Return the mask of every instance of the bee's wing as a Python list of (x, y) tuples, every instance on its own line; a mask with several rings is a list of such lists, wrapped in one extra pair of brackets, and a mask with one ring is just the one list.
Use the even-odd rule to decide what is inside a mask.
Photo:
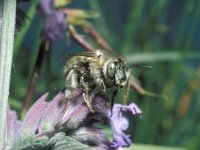
[(79, 55), (81, 56), (90, 57), (94, 57), (95, 59), (96, 55), (94, 52), (85, 52)]
[(85, 53), (76, 54), (74, 53), (68, 54), (64, 56), (63, 55), (58, 57), (57, 59), (60, 60), (58, 59), (64, 60), (68, 60), (73, 57), (75, 56), (79, 56), (90, 57), (95, 57), (95, 53), (93, 52), (83, 52)]

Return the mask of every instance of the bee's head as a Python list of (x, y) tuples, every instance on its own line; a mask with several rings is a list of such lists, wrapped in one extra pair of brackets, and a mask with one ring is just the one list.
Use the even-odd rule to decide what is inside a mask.
[(127, 86), (130, 76), (130, 69), (127, 63), (124, 61), (120, 59), (116, 60), (112, 60), (107, 63), (107, 68), (106, 66), (107, 71), (106, 69), (107, 78), (109, 78), (109, 80), (112, 80), (113, 84), (118, 87), (122, 87)]

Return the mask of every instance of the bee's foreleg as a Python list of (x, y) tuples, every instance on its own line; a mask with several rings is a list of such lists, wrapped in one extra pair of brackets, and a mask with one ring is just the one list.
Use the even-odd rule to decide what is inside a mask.
[(107, 93), (107, 89), (104, 83), (103, 79), (101, 79), (100, 83), (102, 92), (104, 93), (106, 100), (106, 106), (109, 107), (110, 107), (110, 101), (109, 97)]
[(112, 94), (111, 105), (110, 110), (111, 108), (110, 112), (111, 110), (111, 116), (112, 118), (113, 112), (114, 100), (118, 92), (118, 91), (119, 90), (115, 89)]
[(65, 85), (66, 87), (65, 92), (65, 96), (67, 100), (71, 100), (69, 99), (73, 98), (73, 91), (79, 87), (78, 82), (77, 76), (78, 76), (76, 71), (74, 70), (76, 69), (71, 69), (67, 75), (65, 81)]
[(128, 82), (127, 86), (126, 86), (123, 100), (124, 105), (127, 105), (128, 98), (129, 94), (130, 84), (130, 82)]
[(92, 99), (89, 95), (89, 87), (87, 83), (86, 84), (83, 77), (81, 77), (80, 80), (81, 85), (82, 85), (84, 90), (83, 93), (83, 97), (85, 102), (92, 113), (94, 113), (94, 110), (92, 108)]
[(67, 100), (71, 100), (70, 99), (72, 96), (72, 91), (73, 89), (72, 89), (69, 88), (65, 89), (64, 95), (65, 93), (65, 97)]

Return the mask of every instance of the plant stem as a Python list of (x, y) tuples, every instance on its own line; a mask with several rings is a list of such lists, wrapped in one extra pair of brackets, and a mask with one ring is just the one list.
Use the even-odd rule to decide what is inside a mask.
[(27, 14), (26, 12), (28, 19), (27, 17), (23, 25), (24, 26), (20, 29), (19, 33), (17, 33), (15, 38), (14, 47), (13, 57), (15, 58), (15, 57), (18, 53), (18, 52), (20, 49), (20, 47), (22, 44), (24, 37), (33, 21), (33, 19), (36, 13), (36, 6), (38, 2), (38, 0), (34, 0), (36, 1), (33, 1), (30, 8), (27, 12)]
[(77, 43), (87, 50), (93, 52), (91, 51), (95, 51), (96, 48), (95, 48), (88, 42), (79, 34), (76, 32), (75, 28), (71, 25), (69, 25), (68, 29), (71, 36)]
[(50, 91), (51, 87), (51, 44), (48, 44), (46, 49), (45, 52), (45, 71), (46, 85), (46, 90), (49, 91)]
[(5, 133), (6, 113), (7, 109), (9, 92), (10, 82), (11, 71), (12, 61), (13, 48), (14, 40), (15, 23), (16, 9), (16, 0), (1, 0), (0, 3), (0, 52), (0, 149), (2, 149), (5, 138)]
[(109, 45), (102, 37), (96, 30), (93, 26), (86, 24), (88, 25), (86, 25), (83, 27), (85, 31), (85, 32), (89, 33), (92, 38), (99, 44), (101, 48), (108, 50), (112, 50), (111, 46), (109, 46)]
[(21, 115), (23, 116), (23, 115), (26, 111), (29, 106), (34, 94), (38, 78), (39, 78), (41, 68), (44, 58), (45, 50), (46, 46), (46, 42), (47, 42), (43, 37), (42, 35), (41, 39), (40, 48), (37, 58), (34, 68), (34, 69), (31, 76), (31, 81), (29, 82), (28, 89), (21, 111)]

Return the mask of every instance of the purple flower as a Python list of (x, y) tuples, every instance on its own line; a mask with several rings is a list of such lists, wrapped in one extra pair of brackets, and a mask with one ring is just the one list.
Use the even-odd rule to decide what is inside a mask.
[[(90, 109), (86, 105), (82, 96), (82, 91), (76, 90), (73, 94), (73, 98), (67, 101), (65, 98), (63, 93), (58, 93), (52, 101), (48, 102), (46, 101), (48, 94), (43, 95), (31, 108), (27, 113), (25, 117), (22, 122), (17, 121), (15, 113), (8, 108), (7, 123), (7, 139), (10, 139), (10, 143), (5, 143), (5, 147), (11, 146), (16, 142), (31, 136), (32, 138), (37, 139), (44, 136), (50, 138), (56, 136), (60, 132), (64, 132), (66, 136), (68, 136), (76, 140), (93, 148), (101, 150), (117, 149), (122, 147), (126, 147), (130, 146), (132, 142), (129, 135), (126, 135), (124, 132), (129, 126), (128, 118), (125, 116), (128, 114), (136, 115), (142, 113), (140, 109), (133, 103), (128, 106), (117, 104), (113, 105), (113, 112), (112, 117), (110, 109), (106, 107), (105, 98), (100, 94), (94, 97), (92, 103), (93, 109), (97, 113), (91, 113)], [(108, 118), (110, 121), (113, 134), (113, 142), (110, 142), (105, 135), (100, 129), (95, 127), (94, 124), (101, 123), (102, 116)], [(50, 145), (54, 145), (51, 142)]]
[(53, 7), (55, 7), (54, 0), (40, 0), (39, 4), (38, 5), (38, 11), (40, 15), (44, 17), (44, 34), (45, 38), (51, 42), (54, 42), (59, 38), (63, 36), (63, 32), (64, 34), (67, 27), (67, 23), (66, 14), (60, 11), (58, 11)]
[(67, 27), (66, 20), (66, 15), (64, 13), (57, 11), (55, 11), (55, 12), (45, 18), (44, 30), (44, 34), (48, 41), (49, 40), (50, 42), (54, 42), (59, 38), (63, 36), (63, 32), (64, 34)]
[(17, 120), (17, 116), (15, 111), (13, 111), (8, 107), (7, 111), (6, 126), (5, 142), (4, 149), (10, 149), (12, 145), (16, 142), (19, 137), (20, 133), (19, 130), (21, 126), (21, 121), (19, 121)]
[(133, 115), (137, 115), (142, 113), (142, 112), (135, 103), (131, 103), (129, 106), (125, 106), (120, 104), (115, 104), (113, 108), (113, 113), (111, 117), (110, 116), (110, 121), (112, 129), (113, 135), (113, 141), (111, 147), (114, 148), (125, 147), (129, 147), (132, 143), (131, 138), (130, 140), (130, 135), (126, 135), (123, 131), (127, 130), (129, 123), (128, 119), (126, 115), (129, 113)]
[(44, 110), (47, 106), (46, 97), (47, 99), (48, 94), (49, 93), (45, 94), (40, 98), (38, 100), (33, 106), (33, 107), (30, 108), (22, 122), (21, 128), (20, 131), (20, 136), (23, 137), (29, 135), (35, 135), (38, 129), (38, 124), (40, 123), (42, 115), (44, 115)]
[(44, 17), (52, 14), (54, 10), (55, 5), (54, 0), (40, 0), (37, 8), (40, 15)]

